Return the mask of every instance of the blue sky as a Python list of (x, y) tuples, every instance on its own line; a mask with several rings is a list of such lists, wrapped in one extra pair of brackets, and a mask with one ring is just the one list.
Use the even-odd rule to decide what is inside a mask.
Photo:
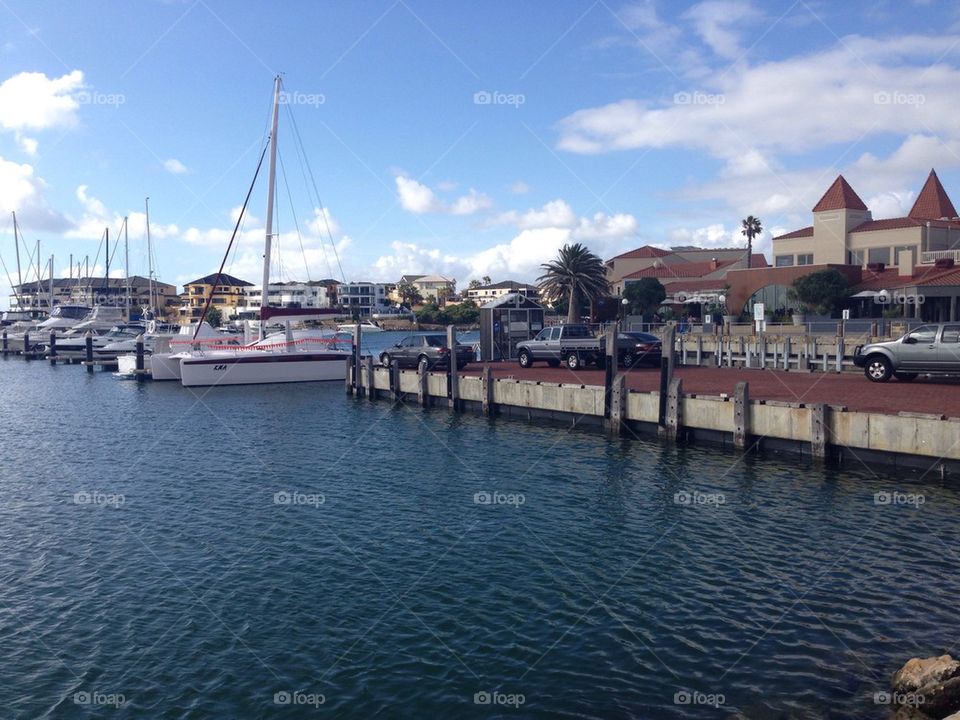
[[(960, 201), (960, 11), (950, 2), (804, 2), (713, 0), (698, 3), (585, 1), (468, 3), (413, 0), (260, 3), (207, 0), (61, 3), (38, 0), (0, 0), (0, 256), (13, 269), (9, 211), (16, 210), (29, 244), (40, 238), (44, 260), (54, 253), (58, 275), (66, 271), (69, 255), (94, 257), (105, 225), (115, 234), (124, 215), (130, 215), (131, 271), (145, 274), (143, 198), (149, 196), (160, 276), (178, 284), (216, 270), (265, 136), (273, 75), (282, 71), (290, 103), (281, 116), (280, 142), (292, 195), (279, 192), (280, 263), (274, 276), (299, 279), (341, 275), (297, 160), (288, 108), (300, 132), (347, 279), (395, 279), (404, 273), (443, 273), (464, 283), (481, 275), (530, 281), (563, 242), (582, 241), (604, 258), (642, 244), (740, 245), (739, 219), (752, 212), (774, 233), (810, 224), (809, 209), (841, 171), (879, 218), (905, 214), (931, 166)], [(265, 189), (260, 182), (230, 271), (255, 282), (262, 242)], [(302, 235), (294, 231), (292, 200)]]

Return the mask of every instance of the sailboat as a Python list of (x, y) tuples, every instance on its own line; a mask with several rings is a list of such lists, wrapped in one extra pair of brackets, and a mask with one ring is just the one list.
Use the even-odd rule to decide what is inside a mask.
[[(350, 347), (323, 332), (310, 330), (291, 331), (290, 322), (336, 314), (336, 310), (283, 309), (269, 307), (269, 288), (273, 226), (273, 215), (276, 180), (277, 139), (282, 77), (278, 75), (275, 79), (271, 131), (264, 247), (260, 320), (260, 338), (257, 342), (233, 349), (195, 350), (181, 354), (179, 358), (180, 381), (185, 386), (235, 385), (342, 380), (345, 374), (346, 362), (352, 351)], [(274, 336), (266, 336), (266, 328), (270, 318), (280, 318), (285, 324), (285, 332)]]

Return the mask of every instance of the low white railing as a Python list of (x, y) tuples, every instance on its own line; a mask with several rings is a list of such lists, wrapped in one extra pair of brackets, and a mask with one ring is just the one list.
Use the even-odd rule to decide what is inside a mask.
[(929, 251), (925, 251), (921, 253), (920, 264), (933, 264), (937, 261), (943, 259), (952, 259), (956, 263), (960, 263), (960, 250), (955, 249), (953, 250)]

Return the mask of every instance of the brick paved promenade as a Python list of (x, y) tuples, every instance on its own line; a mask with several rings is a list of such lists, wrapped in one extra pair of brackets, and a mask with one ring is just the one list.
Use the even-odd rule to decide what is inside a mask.
[[(825, 403), (848, 406), (849, 410), (894, 413), (903, 411), (940, 414), (950, 417), (960, 417), (960, 378), (919, 378), (910, 384), (892, 379), (886, 384), (871, 383), (860, 373), (831, 373), (772, 370), (689, 367), (677, 367), (675, 375), (682, 379), (684, 394), (718, 395), (724, 393), (732, 395), (737, 382), (748, 381), (751, 400), (772, 400), (796, 403)], [(526, 370), (513, 363), (490, 363), (496, 378), (512, 377), (521, 380), (592, 385), (604, 385), (604, 372), (593, 368), (574, 372), (562, 367), (553, 369), (541, 363)], [(659, 387), (659, 369), (642, 368), (627, 371), (627, 384), (630, 389), (641, 391), (657, 391)], [(479, 374), (482, 364), (476, 363), (463, 370), (464, 374)]]

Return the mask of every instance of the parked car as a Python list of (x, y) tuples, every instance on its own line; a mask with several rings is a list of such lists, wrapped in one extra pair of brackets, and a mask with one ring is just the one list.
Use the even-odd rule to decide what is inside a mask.
[(577, 324), (568, 324), (545, 328), (532, 340), (524, 341), (517, 344), (517, 356), (520, 366), (524, 368), (531, 367), (536, 361), (544, 361), (552, 367), (558, 367), (563, 359), (562, 350), (564, 346), (569, 347), (578, 340), (596, 340), (587, 325)]
[[(449, 367), (450, 357), (450, 350), (447, 344), (447, 338), (446, 334), (424, 334), (408, 336), (382, 352), (379, 357), (380, 363), (384, 366), (389, 366), (394, 359), (399, 367), (418, 367), (421, 360), (426, 360), (428, 370), (437, 367)], [(456, 344), (456, 368), (461, 369), (474, 359), (474, 349), (468, 345)]]
[(627, 368), (638, 367), (642, 365), (647, 365), (659, 367), (661, 363), (662, 351), (662, 343), (660, 338), (649, 333), (635, 332), (624, 332), (619, 334), (618, 343), (618, 359), (620, 364)]
[(855, 348), (853, 362), (858, 367), (864, 368), (865, 376), (873, 382), (887, 382), (891, 376), (906, 382), (914, 380), (919, 373), (940, 374), (960, 374), (960, 323), (923, 325), (912, 330), (897, 340), (859, 346)]

